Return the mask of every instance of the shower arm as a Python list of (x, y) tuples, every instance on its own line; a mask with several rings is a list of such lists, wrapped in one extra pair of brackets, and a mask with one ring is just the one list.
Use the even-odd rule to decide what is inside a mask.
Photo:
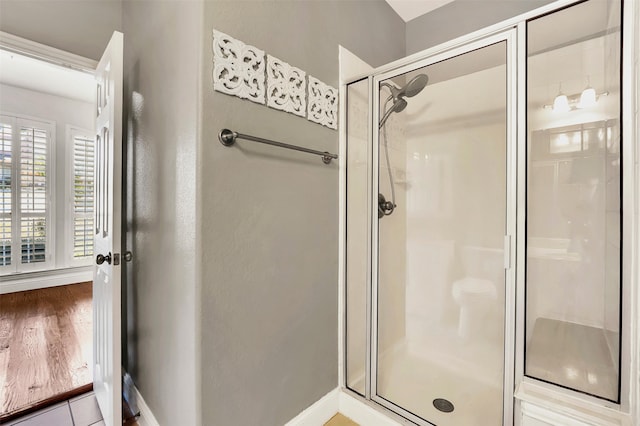
[(390, 83), (385, 82), (383, 81), (384, 82), (380, 82), (380, 86), (384, 86), (389, 88), (389, 89), (392, 94), (392, 98), (396, 96), (393, 96), (400, 92), (400, 88)]

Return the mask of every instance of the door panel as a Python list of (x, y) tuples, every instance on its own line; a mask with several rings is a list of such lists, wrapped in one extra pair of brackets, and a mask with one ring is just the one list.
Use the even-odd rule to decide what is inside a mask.
[(504, 40), (380, 81), (380, 117), (385, 120), (379, 134), (378, 186), (387, 203), (378, 222), (378, 263), (375, 313), (377, 317), (375, 332), (375, 398), (388, 406), (399, 407), (411, 415), (438, 425), (495, 426), (503, 423), (505, 327), (505, 268), (504, 243), (507, 232), (507, 120), (508, 98), (507, 41)]
[(95, 72), (98, 83), (98, 103), (96, 123), (96, 181), (95, 188), (96, 212), (94, 246), (97, 257), (94, 271), (93, 292), (94, 346), (94, 391), (106, 425), (116, 425), (121, 423), (121, 289), (120, 263), (121, 243), (121, 180), (123, 64), (123, 35), (115, 31)]

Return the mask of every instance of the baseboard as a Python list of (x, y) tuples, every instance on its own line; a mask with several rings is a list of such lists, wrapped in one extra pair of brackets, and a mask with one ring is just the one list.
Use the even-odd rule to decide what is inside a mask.
[(0, 285), (0, 294), (4, 294), (59, 286), (91, 281), (93, 280), (93, 267), (83, 267), (72, 270), (56, 270), (28, 273), (11, 276), (2, 276), (3, 281)]
[(137, 421), (140, 426), (159, 426), (159, 424), (137, 388), (133, 387), (134, 396), (138, 409), (140, 412), (140, 416)]
[(288, 422), (285, 426), (322, 426), (334, 416), (338, 412), (351, 419), (361, 425), (392, 426), (402, 426), (402, 424), (393, 419), (359, 399), (352, 396), (339, 388), (333, 390)]
[(336, 388), (317, 401), (312, 405), (306, 409), (293, 419), (288, 422), (285, 426), (322, 426), (334, 416), (338, 412), (339, 398), (341, 392), (339, 388)]
[(361, 425), (392, 426), (402, 426), (402, 424), (391, 418), (359, 399), (343, 391), (340, 391), (339, 396), (338, 411), (355, 422)]

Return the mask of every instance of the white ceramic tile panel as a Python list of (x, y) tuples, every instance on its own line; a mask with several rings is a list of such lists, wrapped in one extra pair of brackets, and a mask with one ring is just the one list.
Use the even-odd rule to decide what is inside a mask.
[(232, 95), (258, 103), (265, 104), (265, 52), (253, 46), (248, 45), (220, 31), (213, 30), (213, 49), (214, 63), (213, 80), (214, 90)]
[(307, 116), (308, 120), (325, 126), (333, 129), (337, 129), (338, 121), (338, 90), (330, 86), (311, 76), (308, 76), (308, 95)]
[(300, 69), (293, 66), (271, 55), (267, 55), (267, 105), (272, 108), (285, 111), (300, 116), (305, 117), (306, 113), (306, 73)]

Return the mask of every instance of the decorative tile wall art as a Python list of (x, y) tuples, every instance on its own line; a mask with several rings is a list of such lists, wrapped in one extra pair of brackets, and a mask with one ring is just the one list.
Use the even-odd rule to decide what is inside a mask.
[(292, 66), (271, 55), (267, 55), (267, 106), (294, 114), (300, 116), (305, 117), (306, 113), (306, 73), (298, 68)]
[(308, 76), (308, 97), (307, 116), (308, 120), (312, 121), (333, 129), (337, 129), (338, 119), (338, 90), (330, 86), (311, 76)]
[(261, 50), (214, 29), (213, 34), (213, 86), (216, 91), (235, 96), (303, 117), (311, 121), (337, 130), (338, 122), (338, 89), (332, 87), (311, 76), (307, 76), (306, 72), (268, 54)]
[(213, 76), (214, 90), (246, 99), (265, 105), (265, 52), (253, 46), (248, 45), (226, 34), (213, 29), (213, 38), (214, 69)]

